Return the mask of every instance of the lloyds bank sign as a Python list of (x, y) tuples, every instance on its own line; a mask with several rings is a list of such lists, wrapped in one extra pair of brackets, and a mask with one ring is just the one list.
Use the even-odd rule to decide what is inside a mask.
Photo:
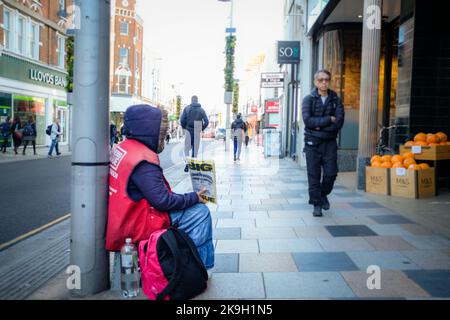
[(29, 78), (34, 81), (40, 82), (45, 84), (58, 86), (64, 88), (67, 86), (67, 81), (65, 77), (64, 76), (60, 76), (52, 73), (39, 70), (35, 69), (29, 69)]

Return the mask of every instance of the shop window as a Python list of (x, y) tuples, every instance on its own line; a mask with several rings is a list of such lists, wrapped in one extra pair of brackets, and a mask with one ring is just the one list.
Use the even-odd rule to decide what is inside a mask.
[(31, 116), (35, 119), (36, 123), (37, 133), (36, 144), (41, 145), (45, 145), (45, 130), (46, 126), (45, 121), (45, 100), (41, 98), (37, 98), (24, 96), (13, 95), (13, 110), (14, 116), (18, 115), (23, 123), (26, 123)]

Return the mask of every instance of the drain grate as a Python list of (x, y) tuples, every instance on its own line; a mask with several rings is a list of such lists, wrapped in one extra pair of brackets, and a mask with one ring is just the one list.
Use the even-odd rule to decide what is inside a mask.
[(36, 251), (34, 254), (23, 259), (14, 265), (2, 271), (0, 275), (0, 300), (19, 300), (24, 299), (29, 296), (62, 270), (70, 263), (70, 235), (65, 235), (52, 242), (49, 246), (44, 249)]

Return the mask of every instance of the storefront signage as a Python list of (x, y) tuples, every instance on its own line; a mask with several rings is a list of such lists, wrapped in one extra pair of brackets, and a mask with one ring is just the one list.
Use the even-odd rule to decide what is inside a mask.
[(267, 102), (266, 100), (266, 105), (265, 112), (266, 114), (271, 113), (279, 113), (280, 109), (280, 101), (278, 100), (268, 100)]
[(278, 41), (278, 64), (298, 64), (300, 61), (300, 42), (298, 41)]
[(67, 81), (64, 77), (56, 75), (51, 73), (38, 70), (34, 69), (30, 69), (29, 71), (29, 75), (30, 79), (36, 81), (44, 83), (51, 85), (59, 86), (65, 88), (67, 85)]
[(251, 112), (253, 113), (257, 113), (258, 109), (259, 108), (255, 105), (254, 104), (251, 108)]
[(262, 73), (261, 76), (261, 88), (283, 88), (284, 86), (284, 73)]

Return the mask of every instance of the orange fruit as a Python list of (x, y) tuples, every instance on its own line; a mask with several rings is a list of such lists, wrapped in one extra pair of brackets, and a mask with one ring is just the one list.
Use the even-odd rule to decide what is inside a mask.
[(420, 163), (419, 166), (420, 166), (422, 170), (430, 169), (430, 166), (426, 163)]
[(416, 161), (412, 158), (406, 158), (403, 163), (404, 166), (410, 168), (408, 167), (412, 164), (416, 164)]
[(416, 164), (411, 164), (408, 168), (408, 169), (417, 170), (422, 170), (421, 166), (420, 166)]
[(401, 164), (404, 160), (404, 157), (400, 155), (394, 155), (391, 160), (392, 163), (400, 162)]
[(436, 136), (438, 136), (441, 142), (446, 142), (448, 138), (446, 134), (442, 132), (438, 132), (437, 131)]
[(380, 168), (382, 164), (380, 161), (375, 161), (370, 165), (375, 168)]
[(392, 168), (392, 163), (390, 161), (386, 161), (382, 163), (381, 166), (383, 168)]
[(414, 142), (423, 141), (425, 142), (427, 139), (427, 137), (425, 133), (419, 133), (417, 134), (416, 134), (414, 138)]
[(409, 158), (415, 159), (414, 158), (414, 154), (411, 152), (406, 152), (402, 154), (402, 155), (404, 159)]
[(374, 155), (371, 159), (370, 163), (372, 164), (372, 163), (376, 161), (381, 162), (382, 162), (381, 158), (382, 157), (378, 155)]
[(391, 162), (392, 156), (390, 155), (385, 155), (381, 157), (381, 161), (384, 162)]
[(402, 168), (404, 167), (402, 163), (403, 162), (395, 162), (392, 166), (392, 168)]
[(415, 141), (415, 146), (426, 146), (429, 144), (427, 142), (423, 141), (417, 141), (416, 143)]
[(425, 141), (429, 144), (434, 143), (439, 143), (440, 141), (440, 140), (439, 136), (438, 136), (434, 134), (429, 133), (428, 135), (427, 133), (427, 141)]
[(405, 146), (414, 146), (414, 141), (407, 141), (405, 144)]

